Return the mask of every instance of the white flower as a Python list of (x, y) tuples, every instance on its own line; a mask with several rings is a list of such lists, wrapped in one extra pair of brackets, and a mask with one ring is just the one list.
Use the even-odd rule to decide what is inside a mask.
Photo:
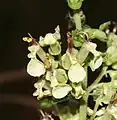
[(35, 77), (39, 77), (45, 73), (45, 67), (43, 63), (36, 59), (31, 59), (27, 66), (27, 73), (32, 76)]
[(83, 67), (78, 63), (76, 64), (71, 65), (71, 66), (68, 72), (68, 76), (71, 82), (76, 82), (77, 83), (81, 81), (85, 78), (86, 74), (86, 73)]
[(60, 99), (66, 96), (69, 92), (70, 91), (73, 89), (68, 85), (66, 83), (65, 85), (58, 87), (54, 87), (52, 91), (53, 98), (54, 96), (56, 99)]

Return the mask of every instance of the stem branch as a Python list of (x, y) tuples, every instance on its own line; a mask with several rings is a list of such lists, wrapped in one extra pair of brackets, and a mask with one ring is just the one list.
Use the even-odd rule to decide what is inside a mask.
[(109, 66), (103, 66), (103, 67), (99, 75), (95, 81), (88, 87), (87, 91), (88, 95), (93, 89), (95, 85), (99, 83), (105, 74), (108, 67)]

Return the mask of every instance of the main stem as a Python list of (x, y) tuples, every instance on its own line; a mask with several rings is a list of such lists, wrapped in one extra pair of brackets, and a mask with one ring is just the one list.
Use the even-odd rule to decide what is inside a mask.
[[(79, 115), (80, 120), (86, 120), (87, 116), (87, 97), (88, 99), (87, 93), (81, 98), (80, 102)], [(87, 77), (88, 79), (87, 75), (86, 76), (83, 82), (83, 87), (85, 91), (87, 88), (87, 81), (88, 81)], [(85, 66), (85, 70), (87, 74), (87, 72), (87, 66)]]

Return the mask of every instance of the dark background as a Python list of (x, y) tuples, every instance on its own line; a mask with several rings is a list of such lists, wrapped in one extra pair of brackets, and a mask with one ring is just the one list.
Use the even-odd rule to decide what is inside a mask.
[[(36, 81), (26, 73), (26, 66), (29, 60), (27, 57), (28, 49), (27, 51), (28, 44), (22, 41), (22, 37), (27, 35), (28, 31), (34, 37), (38, 39), (39, 36), (42, 35), (44, 36), (47, 32), (53, 32), (54, 28), (59, 24), (62, 32), (64, 36), (65, 31), (67, 30), (67, 26), (65, 18), (68, 8), (65, 0), (10, 0), (1, 0), (0, 3), (0, 119), (3, 120), (26, 120), (24, 119), (33, 120), (39, 120), (39, 115), (36, 109), (38, 102), (31, 96), (34, 91), (33, 83)], [(98, 25), (108, 20), (117, 21), (117, 0), (84, 0), (83, 7), (82, 7), (85, 14), (87, 18), (87, 24), (91, 25), (93, 27), (98, 27)], [(63, 36), (62, 41), (65, 42), (65, 41)]]

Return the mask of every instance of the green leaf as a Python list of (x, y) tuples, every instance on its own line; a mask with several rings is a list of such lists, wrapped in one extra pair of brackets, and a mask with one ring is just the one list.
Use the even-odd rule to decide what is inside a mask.
[(117, 71), (115, 70), (109, 70), (108, 72), (111, 78), (111, 80), (117, 80)]
[(114, 63), (112, 66), (113, 69), (117, 70), (117, 63)]
[(93, 90), (93, 97), (95, 101), (98, 100), (99, 104), (104, 103), (105, 104), (109, 104), (111, 99), (112, 94), (116, 92), (116, 91), (115, 87), (114, 89), (111, 82), (107, 83), (104, 83), (97, 87)]
[(93, 40), (95, 38), (101, 40), (102, 42), (106, 42), (107, 38), (106, 33), (100, 30), (96, 29), (93, 30), (93, 35), (91, 37)]
[(99, 28), (99, 29), (103, 31), (104, 30), (107, 28), (108, 28), (109, 25), (111, 25), (111, 21), (107, 21), (109, 22), (106, 22), (100, 25)]
[(74, 10), (79, 9), (80, 9), (81, 5), (82, 7), (82, 2), (85, 0), (67, 0), (68, 4), (69, 7)]
[(107, 42), (107, 38), (106, 33), (98, 29), (86, 28), (88, 29), (84, 29), (84, 32), (88, 33), (90, 39), (95, 39), (95, 38), (103, 42)]
[(59, 43), (60, 42), (56, 42), (55, 44), (50, 45), (50, 48), (48, 49), (50, 54), (53, 55), (59, 55), (61, 52), (61, 47)]
[(39, 77), (44, 74), (46, 70), (44, 64), (38, 60), (36, 59), (31, 59), (27, 66), (27, 73), (30, 75), (34, 77)]
[(83, 67), (78, 63), (77, 64), (73, 64), (70, 68), (68, 72), (68, 76), (70, 81), (72, 82), (76, 82), (77, 83), (81, 81), (83, 81), (84, 77), (85, 79), (86, 73)]
[(112, 65), (112, 64), (117, 62), (117, 52), (114, 51), (117, 51), (117, 47), (115, 46), (111, 46), (107, 49), (106, 54), (106, 55), (104, 59), (107, 65)]
[(52, 89), (52, 93), (53, 97), (57, 98), (55, 99), (60, 99), (65, 97), (72, 89), (67, 83), (66, 85), (55, 87)]
[(117, 47), (117, 35), (113, 33), (110, 33), (108, 36), (108, 40), (107, 45), (108, 47), (113, 46)]

